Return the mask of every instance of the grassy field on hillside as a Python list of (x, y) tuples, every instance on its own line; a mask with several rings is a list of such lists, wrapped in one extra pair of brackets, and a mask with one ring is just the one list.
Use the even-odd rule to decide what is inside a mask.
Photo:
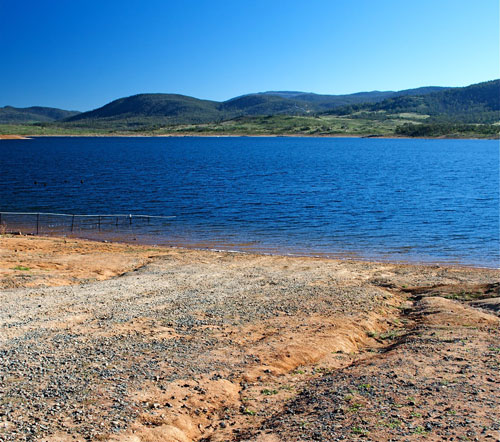
[(92, 123), (85, 122), (43, 123), (12, 125), (0, 125), (0, 135), (10, 134), (39, 136), (62, 135), (74, 136), (109, 135), (174, 135), (253, 136), (389, 136), (471, 138), (498, 138), (500, 131), (500, 125), (449, 124), (426, 122), (428, 116), (414, 113), (400, 113), (390, 114), (383, 111), (369, 112), (363, 111), (344, 116), (332, 115), (298, 116), (281, 115), (267, 116), (250, 116), (237, 118), (225, 121), (195, 124), (169, 124), (158, 118), (141, 118), (122, 120), (103, 120)]

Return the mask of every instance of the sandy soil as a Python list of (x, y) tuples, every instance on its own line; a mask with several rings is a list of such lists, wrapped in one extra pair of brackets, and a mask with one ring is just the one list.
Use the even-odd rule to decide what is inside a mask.
[(496, 270), (391, 264), (154, 248), (40, 237), (0, 236), (0, 441), (65, 441), (103, 440), (136, 442), (210, 440), (300, 441), (305, 440), (498, 440), (500, 429), (498, 275)]
[(29, 139), (28, 137), (17, 135), (0, 135), (0, 140), (5, 139), (11, 140), (14, 139)]
[(0, 289), (20, 287), (36, 287), (69, 285), (108, 279), (140, 267), (151, 261), (155, 257), (164, 253), (157, 248), (113, 243), (90, 242), (61, 238), (10, 236), (4, 236), (0, 239)]

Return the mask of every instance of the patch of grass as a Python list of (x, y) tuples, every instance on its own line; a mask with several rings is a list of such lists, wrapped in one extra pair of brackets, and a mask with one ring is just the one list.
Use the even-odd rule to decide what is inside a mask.
[(353, 403), (348, 409), (349, 412), (355, 413), (359, 411), (363, 406), (362, 404), (358, 403)]
[(383, 333), (379, 335), (379, 338), (382, 340), (391, 340), (395, 339), (399, 336), (397, 331), (395, 330), (390, 330), (387, 332)]
[(407, 399), (408, 401), (408, 405), (412, 406), (416, 405), (416, 401), (415, 397), (411, 396), (410, 395)]
[(360, 427), (355, 426), (351, 428), (351, 432), (354, 434), (367, 435), (369, 433), (368, 430), (364, 429)]
[(393, 419), (387, 423), (387, 427), (391, 429), (395, 429), (400, 427), (402, 423), (400, 420), (396, 419)]
[(23, 266), (19, 265), (17, 266), (12, 268), (13, 270), (20, 271), (29, 271), (32, 270), (28, 267)]
[(418, 426), (412, 431), (412, 435), (413, 434), (427, 435), (428, 434), (428, 430), (427, 432), (424, 427), (420, 426)]
[(252, 410), (248, 408), (246, 408), (243, 410), (243, 414), (249, 415), (250, 416), (254, 416), (256, 415), (256, 411)]
[(265, 395), (273, 395), (278, 394), (278, 391), (274, 389), (272, 390), (268, 389), (265, 389), (261, 390), (261, 393)]

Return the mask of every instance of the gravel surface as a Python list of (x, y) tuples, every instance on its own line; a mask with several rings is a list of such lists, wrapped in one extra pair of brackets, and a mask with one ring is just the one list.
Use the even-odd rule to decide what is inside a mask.
[[(412, 266), (167, 249), (163, 249), (145, 263), (137, 259), (140, 266), (110, 279), (67, 286), (4, 289), (1, 293), (0, 318), (0, 441), (126, 440), (131, 441), (212, 439), (240, 439), (248, 427), (255, 427), (283, 408), (281, 392), (273, 403), (264, 386), (276, 382), (287, 391), (296, 391), (306, 378), (316, 379), (318, 372), (311, 368), (321, 364), (335, 368), (351, 364), (356, 353), (369, 347), (380, 348), (387, 344), (376, 336), (402, 326), (398, 322), (407, 287), (442, 284), (489, 284), (496, 276), (495, 271), (470, 269)], [(347, 371), (321, 380), (307, 388), (317, 392), (319, 406), (329, 410), (355, 384), (368, 383), (376, 387), (358, 393), (369, 398), (373, 391), (380, 395), (392, 369), (389, 362), (383, 362), (377, 378), (357, 379)], [(411, 348), (425, 359), (430, 348), (439, 355), (441, 341), (426, 335), (412, 341)], [(325, 421), (337, 422), (337, 416), (318, 409), (312, 414), (319, 419), (315, 425), (325, 441), (334, 433), (318, 424)], [(430, 380), (408, 388), (408, 395), (423, 394), (435, 385)], [(263, 392), (253, 404), (257, 412), (248, 409), (244, 396), (253, 388)], [(490, 371), (496, 354), (478, 351), (476, 355)], [(401, 427), (402, 434), (408, 434), (434, 420), (427, 417), (413, 427)], [(474, 380), (464, 375), (468, 383), (461, 387), (464, 395), (472, 394)], [(269, 428), (288, 424), (285, 418), (274, 418), (265, 424)], [(304, 367), (305, 378), (293, 377), (297, 367)], [(482, 408), (499, 404), (491, 398), (480, 403)], [(291, 407), (303, 407), (300, 395)], [(413, 376), (416, 370), (409, 366), (407, 376)], [(490, 418), (484, 425), (495, 428)], [(319, 437), (307, 431), (304, 437)], [(301, 440), (300, 431), (292, 434)], [(285, 389), (284, 382), (293, 383)], [(386, 412), (393, 413), (391, 404)]]

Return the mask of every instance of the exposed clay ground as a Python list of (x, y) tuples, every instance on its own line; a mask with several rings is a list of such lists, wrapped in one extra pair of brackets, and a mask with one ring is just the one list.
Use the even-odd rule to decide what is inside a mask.
[(0, 441), (47, 441), (104, 440), (138, 442), (208, 440), (252, 440), (269, 441), (344, 440), (402, 441), (423, 440), (500, 440), (500, 339), (498, 311), (498, 271), (434, 266), (419, 266), (163, 249), (59, 239), (2, 236), (0, 240)]
[(4, 289), (20, 287), (44, 287), (80, 284), (104, 280), (141, 267), (155, 257), (164, 253), (160, 249), (149, 247), (140, 247), (122, 244), (81, 241), (62, 238), (5, 236), (0, 237), (0, 289)]

